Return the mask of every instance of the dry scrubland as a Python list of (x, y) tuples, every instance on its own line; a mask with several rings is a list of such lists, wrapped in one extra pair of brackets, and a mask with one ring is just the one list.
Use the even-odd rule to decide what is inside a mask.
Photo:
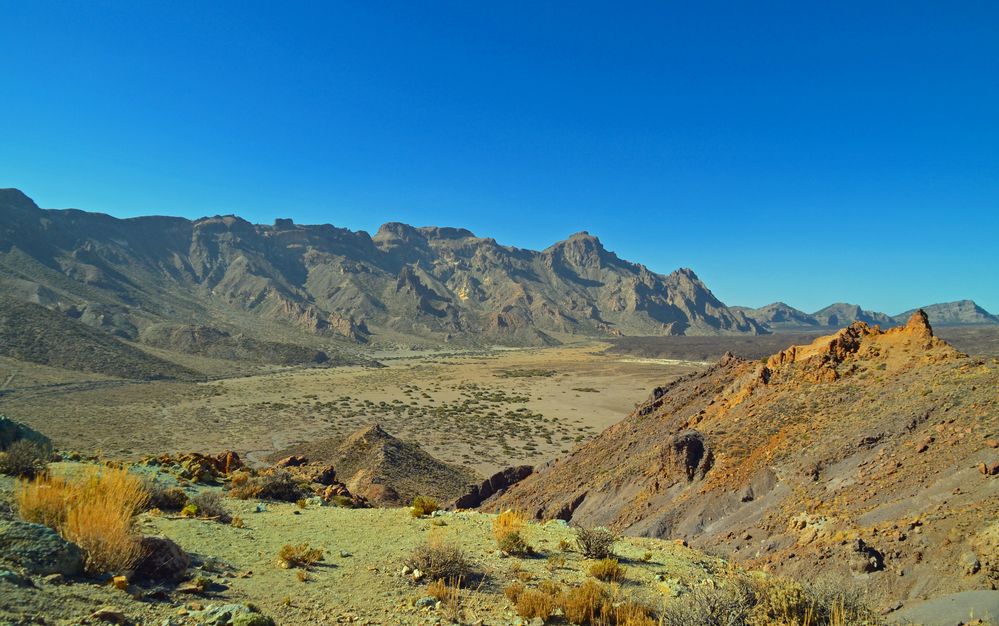
[(363, 425), (376, 422), (398, 438), (415, 442), (441, 460), (468, 465), (484, 475), (513, 464), (538, 464), (563, 454), (624, 416), (654, 385), (702, 367), (699, 363), (635, 362), (602, 352), (602, 344), (573, 347), (476, 353), (380, 355), (386, 367), (286, 368), (200, 383), (173, 381), (134, 382), (80, 374), (9, 360), (0, 361), (0, 383), (8, 381), (0, 391), (0, 412), (53, 436), (57, 446), (87, 453), (100, 452), (112, 458), (130, 458), (167, 451), (247, 450), (250, 461), (259, 461), (272, 452), (319, 437), (345, 436)]
[[(84, 549), (86, 568), (82, 577), (45, 576), (28, 585), (0, 579), (0, 622), (15, 623), (77, 623), (209, 624), (214, 606), (251, 603), (259, 610), (246, 621), (219, 622), (255, 626), (276, 623), (453, 624), (573, 623), (642, 626), (703, 623), (711, 609), (736, 620), (733, 625), (854, 623), (859, 601), (843, 592), (836, 580), (805, 586), (741, 569), (675, 542), (639, 538), (585, 537), (562, 522), (530, 523), (520, 514), (434, 511), (434, 502), (422, 502), (422, 509), (350, 509), (304, 501), (291, 503), (219, 498), (219, 487), (184, 487), (197, 505), (179, 514), (149, 508), (148, 494), (134, 489), (153, 476), (167, 486), (174, 479), (149, 468), (134, 468), (134, 473), (79, 463), (57, 463), (51, 467), (52, 477), (38, 486), (0, 478), (0, 492), (18, 514), (57, 528), (60, 534), (76, 539)], [(138, 571), (149, 570), (128, 547), (128, 534), (169, 537), (191, 556), (190, 567), (171, 580), (139, 580)], [(117, 522), (134, 517), (131, 527), (87, 517), (96, 507), (80, 504), (83, 497), (96, 500), (106, 513), (122, 513)], [(55, 494), (39, 488), (55, 486)]]

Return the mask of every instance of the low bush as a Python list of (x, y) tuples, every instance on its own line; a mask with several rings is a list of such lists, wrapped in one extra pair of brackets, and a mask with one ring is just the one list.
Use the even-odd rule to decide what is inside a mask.
[(294, 478), (290, 473), (284, 470), (276, 470), (268, 473), (253, 477), (243, 473), (236, 474), (230, 481), (229, 495), (234, 498), (241, 499), (262, 499), (289, 502), (294, 502), (310, 495)]
[(520, 593), (515, 606), (517, 614), (521, 617), (527, 619), (539, 618), (546, 621), (553, 615), (557, 607), (556, 599), (550, 595), (538, 590), (530, 589), (526, 589)]
[(148, 480), (144, 482), (144, 487), (148, 495), (148, 507), (158, 509), (162, 511), (169, 511), (176, 512), (182, 510), (187, 504), (189, 499), (187, 493), (180, 487), (175, 486), (171, 487), (167, 487), (155, 480)]
[(515, 581), (504, 588), (504, 594), (511, 603), (516, 604), (520, 594), (524, 592), (525, 586), (520, 582)]
[(278, 557), (280, 565), (285, 568), (308, 568), (318, 562), (322, 561), (324, 557), (323, 550), (318, 548), (310, 548), (308, 543), (297, 544), (299, 545), (286, 544), (278, 551)]
[(415, 570), (420, 570), (425, 577), (430, 580), (438, 580), (459, 581), (461, 585), (467, 584), (476, 578), (476, 574), (465, 552), (457, 545), (447, 542), (437, 535), (431, 535), (427, 542), (418, 545), (405, 561), (405, 565)]
[(232, 518), (224, 503), (222, 495), (217, 491), (204, 490), (197, 494), (190, 502), (195, 508), (198, 517), (215, 519), (221, 523), (229, 523)]
[(417, 496), (413, 498), (411, 505), (411, 513), (413, 517), (421, 517), (429, 515), (438, 510), (439, 510), (439, 504), (437, 500), (429, 497), (421, 496)]
[(604, 558), (592, 564), (589, 569), (589, 575), (602, 581), (607, 582), (615, 582), (624, 577), (625, 569), (619, 565), (618, 560), (611, 558)]
[(585, 557), (599, 559), (609, 558), (613, 556), (613, 547), (618, 538), (614, 532), (604, 527), (587, 528), (582, 526), (575, 526), (576, 538), (576, 544), (580, 551)]
[(14, 441), (4, 452), (0, 453), (0, 473), (11, 476), (22, 478), (31, 479), (46, 473), (48, 456), (45, 450), (33, 442), (25, 439)]
[(123, 469), (102, 468), (91, 472), (83, 479), (70, 482), (59, 478), (39, 477), (30, 482), (23, 482), (18, 485), (15, 496), (20, 516), (26, 520), (48, 525), (69, 541), (77, 544), (84, 551), (86, 572), (90, 574), (117, 573), (131, 570), (142, 556), (139, 539), (134, 530), (134, 516), (145, 506), (148, 496), (141, 480)]
[(502, 536), (498, 541), (498, 546), (500, 550), (510, 555), (519, 556), (526, 556), (534, 554), (534, 550), (524, 539), (519, 531), (514, 531)]
[(567, 620), (573, 624), (589, 624), (597, 621), (601, 617), (605, 605), (610, 607), (610, 599), (603, 586), (594, 581), (587, 581), (577, 587), (571, 588), (560, 596), (559, 603)]

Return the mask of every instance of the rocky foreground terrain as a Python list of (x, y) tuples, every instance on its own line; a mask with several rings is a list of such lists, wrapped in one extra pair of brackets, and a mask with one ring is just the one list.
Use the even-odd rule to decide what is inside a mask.
[(508, 490), (493, 506), (519, 508), (539, 519), (562, 519), (581, 524), (606, 524), (629, 535), (680, 539), (751, 566), (804, 579), (832, 571), (847, 577), (879, 598), (882, 608), (893, 609), (922, 599), (969, 590), (992, 590), (999, 582), (999, 360), (964, 355), (934, 336), (925, 314), (920, 310), (904, 326), (885, 331), (859, 322), (805, 346), (795, 346), (764, 359), (749, 361), (729, 355), (707, 370), (658, 389), (628, 417), (589, 442)]

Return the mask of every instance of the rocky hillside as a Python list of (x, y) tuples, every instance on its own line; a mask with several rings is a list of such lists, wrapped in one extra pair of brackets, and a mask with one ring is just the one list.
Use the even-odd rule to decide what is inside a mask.
[(592, 236), (581, 232), (540, 252), (507, 247), (463, 229), (384, 224), (374, 236), (326, 225), (304, 226), (282, 218), (270, 226), (252, 224), (236, 216), (217, 216), (194, 220), (166, 217), (118, 218), (75, 210), (41, 210), (24, 193), (11, 189), (0, 191), (0, 293), (57, 310), (122, 338), (143, 339), (152, 324), (208, 327), (212, 333), (247, 334), (256, 339), (300, 342), (309, 337), (356, 342), (409, 337), (516, 344), (552, 344), (562, 335), (657, 335), (759, 333), (761, 326), (741, 313), (730, 310), (687, 268), (663, 276), (617, 257)]
[(607, 524), (633, 535), (682, 538), (758, 566), (803, 578), (825, 570), (854, 575), (874, 593), (893, 598), (912, 598), (999, 585), (999, 385), (999, 360), (968, 357), (934, 336), (925, 314), (919, 310), (904, 326), (883, 331), (859, 322), (807, 345), (788, 348), (764, 360), (749, 361), (728, 355), (706, 371), (657, 389), (631, 415), (567, 456), (511, 488), (493, 506), (523, 508), (540, 518), (561, 518), (584, 524)]

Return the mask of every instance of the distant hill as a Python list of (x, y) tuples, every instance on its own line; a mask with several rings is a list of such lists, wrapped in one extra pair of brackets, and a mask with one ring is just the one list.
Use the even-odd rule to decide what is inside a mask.
[[(929, 305), (922, 308), (927, 314), (931, 323), (937, 326), (970, 326), (999, 324), (999, 317), (988, 312), (969, 299), (952, 302)], [(908, 311), (893, 317), (898, 322), (907, 318), (915, 311)]]
[(589, 233), (580, 232), (539, 252), (509, 247), (459, 228), (415, 227), (399, 223), (384, 224), (374, 236), (327, 225), (299, 225), (281, 218), (272, 225), (254, 225), (232, 214), (192, 220), (154, 216), (123, 219), (75, 210), (43, 210), (17, 189), (0, 190), (0, 293), (73, 315), (82, 322), (124, 338), (141, 340), (154, 336), (145, 331), (153, 325), (204, 326), (262, 341), (334, 345), (375, 341), (422, 340), (519, 345), (551, 345), (568, 336), (756, 334), (766, 331), (756, 321), (723, 305), (689, 268), (662, 275), (617, 257)]
[[(883, 313), (865, 310), (856, 304), (835, 303), (809, 315), (782, 302), (776, 302), (756, 309), (734, 306), (729, 308), (740, 312), (767, 329), (774, 331), (808, 331), (841, 327), (858, 321), (887, 328), (905, 323), (917, 309), (913, 309), (894, 316), (889, 316)], [(930, 323), (941, 327), (990, 325), (999, 324), (999, 317), (990, 314), (971, 300), (962, 300), (954, 302), (928, 305), (920, 308), (928, 315)]]
[(885, 328), (896, 325), (895, 320), (883, 313), (864, 310), (858, 305), (846, 303), (834, 303), (812, 314), (812, 317), (816, 319), (820, 325), (830, 327), (839, 327), (846, 326), (858, 321), (871, 325), (879, 325)]
[(730, 307), (741, 312), (772, 330), (805, 330), (818, 328), (823, 326), (816, 317), (803, 312), (782, 302), (777, 302), (755, 309), (744, 307)]
[(30, 362), (68, 369), (92, 372), (130, 379), (197, 378), (196, 373), (175, 364), (156, 358), (105, 333), (84, 324), (79, 321), (36, 304), (0, 298), (0, 355)]

